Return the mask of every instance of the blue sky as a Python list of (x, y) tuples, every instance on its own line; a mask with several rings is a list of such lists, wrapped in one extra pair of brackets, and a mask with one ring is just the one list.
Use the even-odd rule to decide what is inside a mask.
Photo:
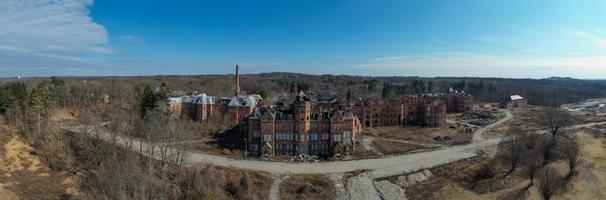
[(229, 1), (177, 0), (173, 1), (115, 0), (1, 0), (0, 5), (0, 57), (0, 76), (25, 76), (76, 75), (80, 76), (232, 73), (233, 65), (240, 64), (244, 73), (281, 71), (323, 74), (426, 76), (478, 76), (487, 77), (540, 78), (552, 76), (567, 76), (579, 78), (606, 79), (606, 0), (572, 1), (555, 0), (465, 1), (402, 1), (339, 1), (317, 0), (295, 1)]

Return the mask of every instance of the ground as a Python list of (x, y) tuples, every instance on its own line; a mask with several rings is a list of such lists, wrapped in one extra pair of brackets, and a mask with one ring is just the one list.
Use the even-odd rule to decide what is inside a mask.
[[(436, 176), (423, 183), (405, 187), (408, 199), (510, 199), (514, 199), (530, 182), (517, 172), (502, 179), (505, 169), (494, 164), (497, 160), (490, 158), (475, 157), (470, 159), (441, 166), (431, 169)], [(578, 169), (578, 175), (572, 178), (571, 183), (563, 190), (552, 199), (564, 200), (583, 199), (602, 199), (606, 196), (606, 192), (603, 188), (606, 183), (606, 138), (603, 132), (590, 129), (580, 129), (575, 132), (581, 145), (581, 155), (582, 161)], [(568, 174), (567, 163), (563, 161), (558, 161), (550, 164), (562, 174)], [(528, 199), (542, 199), (535, 185), (529, 189)]]
[(579, 141), (582, 145), (581, 151), (583, 160), (577, 178), (573, 179), (572, 189), (559, 197), (553, 198), (556, 199), (570, 200), (577, 199), (602, 199), (606, 197), (606, 190), (604, 190), (604, 186), (606, 186), (606, 139), (603, 132), (586, 130), (579, 132)]
[(335, 199), (336, 190), (331, 180), (327, 176), (323, 175), (292, 175), (282, 183), (280, 191), (280, 195), (282, 199), (314, 200), (317, 199)]
[[(388, 127), (366, 128), (364, 129), (363, 133), (365, 136), (369, 136), (377, 138), (384, 138), (408, 141), (413, 142), (428, 144), (434, 144), (438, 145), (445, 144), (461, 144), (468, 143), (471, 139), (471, 134), (464, 134), (462, 128), (456, 129), (451, 129), (446, 126), (442, 126), (440, 127)], [(448, 136), (454, 139), (449, 143), (443, 143), (432, 139), (437, 136)]]
[(3, 148), (0, 148), (0, 199), (61, 199), (78, 194), (73, 179), (70, 175), (53, 171), (46, 166), (37, 155), (32, 154), (33, 150), (31, 146), (25, 143), (23, 139), (18, 135), (19, 130), (8, 126), (4, 120), (0, 118), (0, 144)]
[(382, 139), (377, 139), (373, 141), (373, 145), (383, 154), (397, 154), (406, 153), (417, 150), (427, 149), (427, 146), (423, 146), (418, 144), (401, 142), (402, 141), (384, 139), (380, 138)]

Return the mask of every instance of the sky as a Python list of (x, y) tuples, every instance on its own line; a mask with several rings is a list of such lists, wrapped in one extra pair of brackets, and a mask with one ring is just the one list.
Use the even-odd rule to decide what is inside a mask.
[(0, 0), (0, 77), (31, 76), (96, 76), (220, 74), (233, 73), (234, 64), (240, 64), (242, 73), (289, 72), (320, 74), (340, 74), (382, 76), (455, 76), (478, 77), (541, 78), (555, 76), (591, 79), (606, 79), (606, 0), (510, 0), (506, 1), (488, 0), (417, 0), (391, 0), (369, 1), (337, 0), (257, 0), (175, 0), (169, 1), (127, 0)]

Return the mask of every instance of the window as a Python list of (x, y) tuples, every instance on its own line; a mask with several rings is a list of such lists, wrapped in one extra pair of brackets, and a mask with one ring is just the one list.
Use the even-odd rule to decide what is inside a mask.
[(333, 142), (340, 142), (341, 140), (341, 135), (336, 134), (338, 135), (333, 135)]
[(329, 134), (327, 133), (323, 133), (322, 136), (322, 140), (329, 140)]
[(344, 130), (343, 135), (345, 141), (349, 141), (351, 137), (351, 133), (349, 131), (345, 131)]
[(316, 141), (318, 138), (318, 134), (316, 133), (312, 133), (310, 136), (310, 140), (312, 141)]
[(265, 134), (264, 137), (264, 141), (271, 141), (272, 139), (272, 135), (268, 134)]
[(308, 141), (308, 135), (306, 134), (301, 134), (300, 137), (300, 141), (303, 142)]
[(258, 130), (254, 132), (253, 135), (255, 137), (260, 137), (259, 132)]
[(328, 144), (324, 143), (322, 143), (320, 147), (321, 149), (321, 151), (327, 151), (328, 149)]
[(287, 150), (290, 151), (293, 149), (293, 145), (291, 144), (287, 144)]
[(277, 144), (277, 148), (278, 150), (282, 150), (283, 144)]

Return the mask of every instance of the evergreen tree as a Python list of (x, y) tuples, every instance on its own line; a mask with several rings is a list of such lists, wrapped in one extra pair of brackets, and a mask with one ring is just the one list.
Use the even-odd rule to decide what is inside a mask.
[(270, 95), (268, 91), (264, 88), (259, 91), (259, 95), (264, 99), (266, 99), (270, 97)]
[(140, 104), (139, 110), (141, 115), (141, 117), (145, 117), (148, 111), (153, 109), (157, 106), (158, 96), (155, 94), (150, 85), (145, 85), (144, 89), (141, 91), (140, 96), (138, 99), (140, 100), (139, 104)]
[(386, 82), (386, 83), (383, 84), (382, 95), (382, 97), (386, 99), (387, 98), (391, 95), (392, 91), (392, 86), (391, 84)]

